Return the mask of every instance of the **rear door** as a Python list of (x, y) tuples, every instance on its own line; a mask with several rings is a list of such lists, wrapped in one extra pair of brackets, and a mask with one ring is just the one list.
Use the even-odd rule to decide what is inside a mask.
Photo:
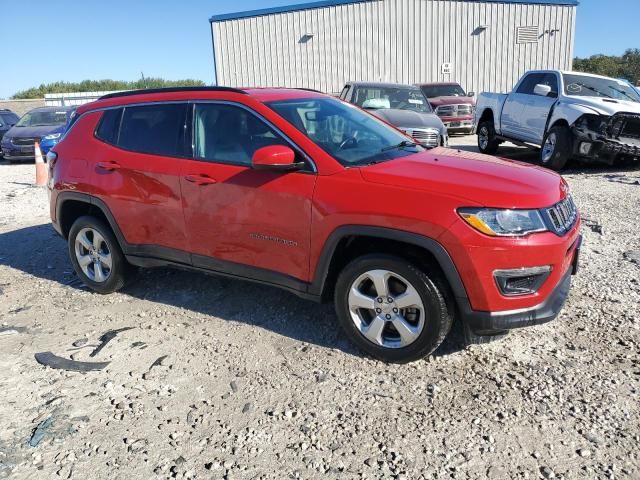
[[(241, 105), (224, 102), (204, 102), (193, 105), (193, 159), (186, 162), (181, 182), (184, 201), (184, 212), (190, 252), (195, 266), (257, 278), (274, 283), (287, 283), (286, 278), (308, 281), (311, 211), (311, 203), (316, 176), (310, 163), (307, 171), (287, 172), (256, 171), (250, 166), (253, 153), (261, 147), (278, 144), (293, 146), (275, 127), (253, 111)], [(301, 161), (306, 161), (302, 153), (298, 152)]]
[(183, 263), (190, 263), (186, 240), (180, 188), (180, 174), (186, 155), (185, 137), (187, 102), (175, 103), (159, 103), (129, 106), (105, 111), (96, 131), (96, 137), (104, 144), (91, 155), (94, 162), (94, 179), (98, 194), (109, 206), (127, 242), (132, 245), (134, 251), (142, 255), (159, 256)]
[(542, 73), (531, 73), (524, 77), (512, 93), (508, 95), (503, 108), (501, 116), (501, 131), (504, 135), (520, 140), (524, 140), (532, 135), (526, 131), (529, 129), (528, 120), (530, 114), (526, 109), (534, 88), (536, 84), (540, 82), (545, 75)]

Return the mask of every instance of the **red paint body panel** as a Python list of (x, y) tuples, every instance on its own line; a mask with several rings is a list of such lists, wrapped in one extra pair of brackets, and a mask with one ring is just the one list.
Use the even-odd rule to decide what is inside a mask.
[[(331, 234), (343, 225), (378, 226), (412, 233), (438, 241), (453, 260), (473, 310), (492, 312), (532, 307), (541, 303), (553, 290), (573, 260), (580, 222), (562, 237), (546, 232), (519, 238), (497, 238), (483, 235), (466, 224), (457, 213), (457, 208), (480, 206), (503, 208), (542, 208), (552, 206), (566, 196), (566, 184), (560, 176), (542, 168), (482, 155), (441, 148), (384, 163), (358, 168), (346, 168), (262, 102), (274, 100), (323, 97), (314, 92), (280, 89), (250, 89), (246, 94), (224, 91), (180, 92), (145, 94), (101, 100), (78, 108), (79, 121), (54, 149), (60, 159), (51, 169), (51, 216), (56, 223), (57, 194), (72, 190), (95, 196), (107, 204), (128, 243), (136, 245), (157, 245), (192, 253), (194, 265), (202, 258), (230, 262), (280, 273), (306, 283), (314, 281), (322, 253)], [(254, 170), (249, 167), (127, 152), (96, 139), (93, 134), (101, 115), (97, 109), (140, 102), (218, 100), (242, 104), (275, 125), (313, 161), (316, 172), (275, 172)], [(537, 294), (512, 298), (501, 295), (493, 279), (493, 270), (545, 265), (552, 265), (552, 273)], [(121, 167), (113, 171), (98, 167), (99, 162), (117, 162)]]

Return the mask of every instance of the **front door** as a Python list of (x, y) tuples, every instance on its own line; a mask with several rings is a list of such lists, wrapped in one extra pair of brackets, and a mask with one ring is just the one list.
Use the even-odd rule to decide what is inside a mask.
[(527, 114), (529, 118), (528, 127), (526, 131), (528, 140), (538, 144), (542, 144), (543, 139), (550, 114), (552, 109), (558, 98), (558, 80), (555, 74), (551, 73), (546, 73), (538, 84), (549, 86), (552, 91), (546, 96), (540, 96), (532, 92), (528, 97), (526, 108)]
[(261, 147), (277, 144), (290, 145), (277, 130), (247, 108), (235, 104), (215, 102), (194, 104), (193, 127), (193, 160), (186, 160), (181, 179), (186, 229), (194, 266), (262, 279), (274, 283), (286, 283), (288, 278), (305, 281), (309, 279), (309, 252), (312, 198), (316, 177), (310, 165), (308, 171), (286, 172), (257, 171), (251, 168), (251, 160), (254, 152)]

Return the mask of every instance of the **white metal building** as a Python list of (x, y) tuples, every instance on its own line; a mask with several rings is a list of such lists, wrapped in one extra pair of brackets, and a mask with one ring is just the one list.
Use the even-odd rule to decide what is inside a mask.
[(407, 83), (439, 81), (457, 81), (470, 91), (509, 91), (524, 70), (558, 68), (570, 70), (572, 66), (577, 0), (326, 0), (318, 2), (215, 16), (210, 19), (217, 84), (236, 87), (265, 86), (306, 87), (333, 93), (339, 92), (346, 81), (381, 81)]

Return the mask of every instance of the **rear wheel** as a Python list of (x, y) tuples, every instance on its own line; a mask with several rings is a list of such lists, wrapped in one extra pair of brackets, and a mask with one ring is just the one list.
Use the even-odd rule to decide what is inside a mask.
[(479, 124), (477, 132), (478, 140), (478, 147), (481, 153), (492, 155), (496, 153), (500, 143), (496, 136), (493, 121), (484, 121)]
[(548, 131), (544, 138), (542, 147), (540, 151), (540, 163), (547, 168), (558, 171), (563, 169), (570, 158), (572, 148), (572, 140), (571, 133), (568, 127), (564, 126), (555, 126)]
[(95, 291), (102, 294), (112, 293), (122, 288), (132, 272), (132, 268), (126, 260), (114, 235), (109, 227), (102, 220), (89, 216), (82, 216), (75, 221), (70, 230), (68, 238), (68, 245), (70, 257), (76, 273), (83, 283)]
[(452, 318), (446, 303), (443, 291), (438, 285), (437, 280), (402, 258), (386, 255), (366, 255), (355, 260), (344, 268), (337, 281), (335, 295), (335, 307), (340, 324), (349, 337), (360, 349), (382, 361), (404, 363), (420, 359), (432, 352), (440, 345), (450, 330)]

